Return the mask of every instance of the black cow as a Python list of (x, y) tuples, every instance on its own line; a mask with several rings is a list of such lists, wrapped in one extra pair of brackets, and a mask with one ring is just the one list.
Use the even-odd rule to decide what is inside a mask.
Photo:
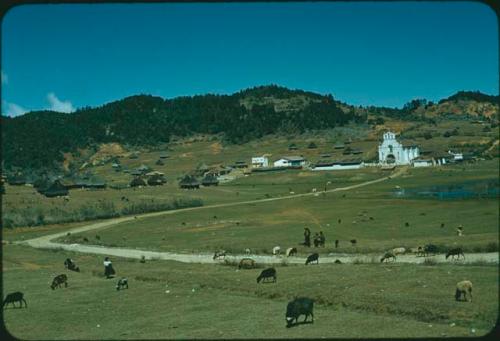
[(276, 282), (277, 278), (276, 274), (276, 270), (273, 268), (268, 268), (264, 270), (261, 273), (257, 278), (257, 283), (260, 283), (261, 279), (263, 283), (266, 282), (267, 279), (273, 278), (273, 282)]
[(59, 275), (54, 278), (52, 283), (50, 287), (53, 291), (56, 287), (61, 287), (61, 284), (65, 283), (65, 287), (69, 286), (68, 285), (67, 280), (68, 279), (66, 275), (64, 274), (60, 274), (62, 275)]
[(306, 260), (305, 265), (307, 265), (312, 262), (316, 261), (316, 264), (319, 264), (319, 255), (318, 253), (314, 253), (310, 255), (309, 255)]
[(3, 307), (4, 307), (10, 303), (12, 303), (14, 306), (15, 309), (15, 302), (20, 302), (20, 308), (22, 308), (22, 303), (24, 302), (26, 308), (27, 308), (27, 304), (26, 301), (23, 296), (25, 295), (21, 292), (15, 292), (7, 295), (3, 302)]
[(301, 298), (297, 298), (287, 304), (286, 316), (287, 328), (292, 326), (294, 319), (297, 324), (298, 322), (298, 317), (301, 315), (305, 315), (304, 323), (310, 314), (312, 318), (312, 323), (314, 322), (313, 307), (314, 300), (302, 297)]
[(350, 241), (352, 246), (355, 246), (357, 244), (357, 240), (355, 239), (351, 239)]

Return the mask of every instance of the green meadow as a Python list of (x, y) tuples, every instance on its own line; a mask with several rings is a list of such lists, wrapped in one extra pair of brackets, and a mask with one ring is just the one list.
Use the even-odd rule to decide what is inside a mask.
[[(4, 308), (4, 323), (10, 334), (21, 339), (65, 339), (276, 338), (463, 337), (485, 335), (496, 325), (498, 310), (498, 265), (453, 263), (420, 265), (397, 263), (294, 265), (277, 265), (278, 279), (277, 284), (256, 284), (256, 278), (263, 268), (238, 271), (235, 266), (220, 264), (194, 264), (154, 260), (141, 263), (137, 260), (112, 258), (117, 274), (129, 278), (130, 289), (115, 291), (116, 281), (103, 278), (102, 256), (54, 250), (41, 250), (8, 243), (65, 231), (111, 217), (133, 205), (167, 204), (177, 200), (201, 200), (203, 207), (135, 220), (96, 230), (60, 237), (58, 242), (86, 244), (183, 253), (211, 253), (220, 248), (241, 255), (247, 247), (255, 254), (270, 254), (274, 246), (297, 247), (301, 258), (315, 250), (323, 256), (331, 252), (381, 254), (387, 249), (401, 246), (409, 248), (431, 243), (443, 250), (460, 245), (466, 253), (498, 251), (498, 198), (476, 198), (445, 200), (417, 196), (398, 197), (396, 191), (498, 180), (499, 168), (498, 159), (420, 169), (407, 167), (389, 171), (374, 167), (348, 171), (323, 171), (293, 170), (250, 174), (236, 172), (234, 180), (198, 190), (183, 190), (178, 187), (178, 178), (201, 164), (230, 164), (240, 160), (250, 161), (251, 156), (270, 154), (272, 161), (283, 155), (303, 155), (310, 161), (318, 161), (323, 153), (332, 153), (332, 159), (348, 158), (332, 146), (352, 137), (352, 147), (363, 150), (363, 159), (375, 157), (378, 133), (347, 126), (319, 136), (311, 133), (292, 138), (277, 137), (265, 138), (242, 145), (222, 145), (218, 139), (182, 140), (171, 144), (164, 167), (154, 165), (161, 151), (142, 149), (138, 159), (121, 158), (121, 164), (131, 169), (145, 164), (166, 174), (168, 182), (165, 186), (98, 190), (71, 190), (69, 202), (61, 198), (46, 199), (29, 186), (7, 186), (2, 198), (4, 242), (2, 253), (3, 294), (22, 290), (28, 303), (28, 309)], [(427, 127), (407, 122), (390, 122), (404, 126), (408, 135), (425, 148), (443, 152), (453, 144), (466, 143), (477, 146), (479, 126), (456, 122)], [(286, 303), (298, 295), (315, 299), (315, 322), (287, 329), (285, 325)], [(92, 171), (112, 185), (123, 186), (133, 178), (130, 174), (113, 172), (110, 163), (93, 167)], [(326, 248), (312, 249), (301, 246), (304, 227), (309, 227), (313, 233), (323, 231), (326, 237)], [(455, 283), (465, 279), (473, 281), (473, 302), (455, 302), (454, 297)], [(49, 287), (52, 277), (62, 273), (69, 275), (69, 287), (52, 291)], [(79, 273), (65, 271), (63, 263), (70, 256), (83, 271)], [(327, 191), (355, 185), (388, 176), (388, 180), (343, 191)], [(460, 136), (442, 137), (444, 131), (455, 128), (459, 125)], [(22, 225), (28, 216), (37, 218), (41, 226)], [(435, 137), (426, 141), (421, 136), (425, 129), (434, 131)], [(297, 143), (299, 151), (288, 151), (289, 143)], [(7, 228), (4, 221), (8, 217), (13, 225), (23, 227)], [(456, 228), (461, 224), (465, 235), (457, 237)], [(316, 142), (318, 149), (306, 149), (308, 142)], [(485, 144), (493, 137), (485, 133), (481, 138)], [(290, 198), (286, 196), (306, 193), (310, 195)], [(350, 239), (357, 239), (357, 246), (350, 246)], [(63, 217), (75, 218), (61, 223)], [(334, 240), (341, 241), (335, 249)]]
[[(149, 261), (143, 264), (137, 260), (113, 259), (117, 275), (129, 278), (129, 289), (115, 291), (116, 280), (103, 278), (102, 257), (58, 251), (38, 250), (15, 245), (5, 245), (2, 267), (4, 292), (23, 291), (29, 308), (5, 308), (3, 318), (8, 332), (19, 339), (94, 339), (255, 338), (331, 338), (480, 336), (489, 332), (496, 323), (498, 310), (498, 265), (455, 265), (445, 264), (432, 266), (400, 264), (321, 264), (317, 266), (277, 266), (278, 279), (276, 284), (257, 284), (255, 280), (261, 269), (237, 270), (234, 266), (189, 264), (166, 261)], [(308, 296), (315, 300), (315, 324), (301, 324), (290, 329), (285, 328), (286, 303), (295, 296)], [(474, 283), (473, 302), (455, 302), (454, 297), (455, 283), (466, 278)], [(61, 273), (68, 274), (69, 287), (50, 290), (49, 285), (54, 276)], [(79, 273), (65, 271), (62, 261), (70, 256), (83, 271)]]

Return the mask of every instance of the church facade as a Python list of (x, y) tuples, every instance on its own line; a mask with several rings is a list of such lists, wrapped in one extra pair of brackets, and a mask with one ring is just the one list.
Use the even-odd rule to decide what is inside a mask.
[(383, 142), (379, 145), (378, 149), (379, 157), (379, 164), (385, 165), (389, 164), (398, 165), (409, 165), (413, 159), (419, 157), (420, 153), (418, 146), (414, 145), (405, 146), (396, 140), (396, 134), (392, 132), (386, 132), (383, 136)]

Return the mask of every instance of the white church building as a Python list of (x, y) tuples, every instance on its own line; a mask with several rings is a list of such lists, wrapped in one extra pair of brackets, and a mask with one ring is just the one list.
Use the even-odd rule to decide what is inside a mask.
[(402, 165), (406, 165), (410, 164), (413, 159), (419, 157), (420, 153), (418, 146), (414, 145), (405, 146), (396, 140), (396, 134), (392, 132), (386, 132), (383, 136), (383, 142), (379, 145), (378, 149), (379, 159), (379, 164), (385, 165), (387, 164)]

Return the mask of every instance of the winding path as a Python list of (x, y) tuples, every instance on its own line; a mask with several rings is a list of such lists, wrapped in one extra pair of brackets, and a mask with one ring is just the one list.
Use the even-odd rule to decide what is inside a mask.
[[(116, 218), (75, 228), (62, 232), (51, 234), (29, 240), (13, 242), (15, 243), (43, 249), (60, 249), (77, 252), (138, 259), (143, 256), (147, 259), (155, 259), (170, 260), (189, 263), (216, 263), (212, 258), (212, 254), (186, 254), (167, 252), (159, 252), (126, 248), (120, 248), (88, 245), (56, 243), (52, 240), (64, 236), (69, 232), (73, 234), (93, 230), (108, 228), (127, 221), (138, 220), (159, 216), (175, 214), (188, 211), (238, 206), (242, 205), (306, 197), (318, 195), (323, 192), (297, 194), (271, 198), (229, 203), (218, 204), (143, 214), (134, 216)], [(320, 258), (322, 263), (332, 263), (338, 259), (345, 264), (356, 261), (365, 262), (376, 261), (380, 255), (360, 254), (331, 254)], [(284, 257), (256, 255), (250, 255), (257, 263), (274, 264), (283, 262), (300, 264), (304, 263), (304, 259), (299, 257)], [(402, 168), (388, 176), (354, 185), (327, 190), (326, 193), (351, 190), (380, 182), (399, 176), (405, 172), (407, 168)], [(498, 262), (498, 252), (481, 254), (467, 254), (467, 262), (482, 260), (489, 262)], [(422, 263), (424, 258), (406, 255), (398, 256), (398, 262), (415, 263)], [(237, 261), (243, 257), (242, 255), (232, 255), (225, 258), (230, 261)], [(438, 262), (444, 261), (444, 257), (433, 257)]]

